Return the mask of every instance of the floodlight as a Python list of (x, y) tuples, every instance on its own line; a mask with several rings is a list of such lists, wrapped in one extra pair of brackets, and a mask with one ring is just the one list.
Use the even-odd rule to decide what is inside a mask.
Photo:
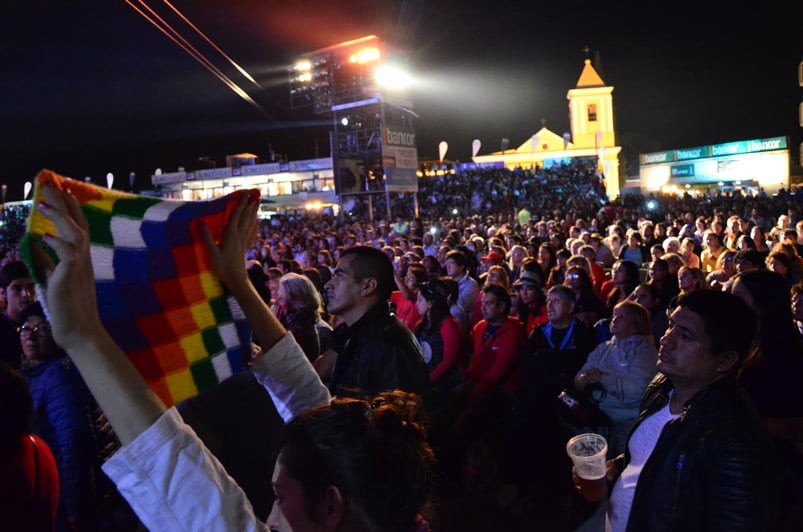
[(380, 52), (379, 48), (375, 47), (365, 47), (350, 55), (349, 60), (350, 63), (359, 64), (364, 64), (372, 62), (379, 60), (380, 56)]
[(376, 70), (374, 76), (378, 84), (382, 87), (396, 89), (402, 89), (407, 88), (410, 84), (410, 77), (408, 73), (402, 69), (392, 65), (381, 65)]

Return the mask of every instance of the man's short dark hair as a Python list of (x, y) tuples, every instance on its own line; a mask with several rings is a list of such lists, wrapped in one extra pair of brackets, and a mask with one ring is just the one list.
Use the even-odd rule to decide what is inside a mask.
[(755, 249), (746, 249), (738, 251), (734, 257), (734, 266), (737, 266), (743, 262), (751, 265), (757, 269), (762, 269), (766, 268), (763, 254)]
[(40, 302), (37, 301), (32, 303), (24, 308), (20, 315), (20, 322), (23, 323), (27, 321), (31, 317), (40, 317), (47, 320), (44, 310)]
[(395, 286), (394, 273), (393, 265), (387, 255), (382, 251), (372, 247), (366, 246), (356, 246), (343, 251), (340, 256), (343, 257), (352, 255), (355, 257), (352, 263), (352, 269), (355, 280), (360, 281), (367, 278), (372, 278), (376, 280), (377, 284), (377, 293), (382, 300), (388, 300)]
[(559, 297), (565, 301), (570, 303), (576, 306), (576, 295), (574, 291), (569, 287), (564, 285), (555, 285), (548, 290), (547, 295), (555, 295)]
[(446, 260), (454, 260), (455, 264), (461, 267), (467, 267), (468, 262), (466, 256), (462, 251), (458, 250), (453, 250), (448, 252), (446, 256)]
[(486, 285), (482, 288), (483, 293), (494, 295), (497, 301), (497, 304), (502, 303), (505, 309), (504, 313), (509, 315), (511, 307), (511, 299), (510, 294), (504, 287), (494, 284)]
[(678, 307), (684, 307), (701, 317), (704, 329), (711, 339), (711, 350), (714, 355), (730, 351), (736, 352), (739, 357), (739, 363), (735, 365), (734, 370), (738, 369), (751, 352), (758, 325), (758, 316), (741, 298), (728, 292), (709, 290), (698, 290), (690, 294), (681, 296), (678, 302)]
[(654, 260), (652, 264), (655, 268), (664, 272), (669, 272), (669, 266), (666, 260), (662, 259), (658, 259)]
[(585, 254), (589, 254), (593, 256), (597, 255), (596, 254), (596, 250), (592, 246), (588, 244), (584, 244), (578, 249), (578, 253), (585, 256)]
[(15, 261), (7, 264), (0, 270), (0, 288), (6, 289), (12, 282), (21, 279), (30, 279), (31, 277), (30, 273), (26, 265), (20, 261)]

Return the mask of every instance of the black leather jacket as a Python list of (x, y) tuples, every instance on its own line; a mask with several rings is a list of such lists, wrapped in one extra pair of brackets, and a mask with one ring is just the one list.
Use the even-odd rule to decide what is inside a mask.
[[(734, 378), (726, 378), (705, 388), (685, 404), (680, 417), (667, 423), (641, 473), (636, 488), (627, 527), (627, 531), (712, 531), (771, 530), (776, 518), (777, 491), (780, 484), (774, 448), (755, 408), (742, 388)], [(642, 401), (641, 412), (631, 432), (645, 419), (668, 404), (672, 383), (660, 373), (648, 387)], [(628, 453), (625, 458), (625, 465), (630, 458)]]
[(333, 395), (342, 395), (342, 388), (356, 388), (369, 397), (384, 391), (398, 389), (419, 394), (428, 406), (431, 392), (429, 376), (419, 343), (406, 326), (390, 311), (387, 303), (383, 302), (373, 307), (351, 326), (340, 326), (334, 331), (333, 348), (338, 354), (329, 387)]

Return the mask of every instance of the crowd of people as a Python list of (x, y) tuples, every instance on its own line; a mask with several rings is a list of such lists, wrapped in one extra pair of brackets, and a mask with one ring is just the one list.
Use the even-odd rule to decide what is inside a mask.
[[(215, 434), (192, 401), (169, 410), (148, 388), (98, 322), (84, 222), (68, 197), (47, 189), (45, 214), (66, 234), (54, 247), (62, 262), (39, 265), (49, 280), (44, 316), (29, 272), (20, 261), (11, 237), (0, 271), (2, 354), (5, 404), (14, 406), (3, 421), (3, 465), (22, 489), (17, 491), (21, 530), (35, 515), (61, 530), (90, 530), (141, 523), (150, 529), (393, 530), (449, 530), (449, 519), (436, 504), (462, 494), (493, 496), (503, 490), (519, 503), (563, 509), (566, 530), (666, 530), (799, 529), (803, 504), (803, 385), (803, 200), (791, 194), (658, 197), (626, 196), (609, 203), (595, 167), (579, 163), (541, 170), (479, 169), (422, 181), (418, 216), (398, 209), (394, 220), (312, 218), (272, 220), (251, 231), (258, 204), (244, 199), (235, 210), (220, 246), (206, 242), (214, 271), (240, 304), (255, 333), (250, 370), (230, 392), (216, 392), (215, 401), (238, 410), (237, 399), (265, 388), (256, 419), (271, 429), (229, 442)], [(603, 434), (608, 442), (609, 497), (599, 505), (584, 502), (564, 449), (569, 437), (587, 430)], [(252, 453), (278, 456), (260, 485), (244, 462)], [(115, 486), (87, 485), (102, 467)], [(51, 465), (32, 469), (33, 455)]]

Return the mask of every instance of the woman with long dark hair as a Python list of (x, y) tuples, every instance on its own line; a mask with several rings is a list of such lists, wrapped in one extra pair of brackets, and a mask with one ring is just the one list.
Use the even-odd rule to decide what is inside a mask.
[(415, 334), (421, 346), (425, 361), (429, 370), (432, 389), (433, 404), (436, 405), (442, 397), (460, 383), (461, 372), (460, 357), (462, 351), (464, 336), (456, 319), (451, 315), (445, 287), (440, 287), (440, 281), (436, 279), (429, 282), (422, 283), (419, 287), (416, 304), (417, 310), (422, 319), (415, 328)]
[(539, 245), (538, 251), (537, 260), (543, 272), (549, 272), (557, 265), (557, 261), (554, 250), (547, 242), (544, 242)]
[(602, 317), (603, 309), (602, 305), (593, 290), (593, 286), (589, 273), (583, 268), (579, 266), (572, 266), (567, 271), (565, 280), (563, 284), (573, 290), (576, 295), (576, 303), (575, 314), (577, 318), (589, 327), (593, 327), (596, 322)]
[(627, 260), (619, 260), (614, 263), (612, 270), (612, 279), (613, 289), (609, 292), (606, 303), (606, 311), (607, 317), (611, 315), (615, 306), (626, 300), (640, 283), (640, 274), (638, 266), (634, 262)]

